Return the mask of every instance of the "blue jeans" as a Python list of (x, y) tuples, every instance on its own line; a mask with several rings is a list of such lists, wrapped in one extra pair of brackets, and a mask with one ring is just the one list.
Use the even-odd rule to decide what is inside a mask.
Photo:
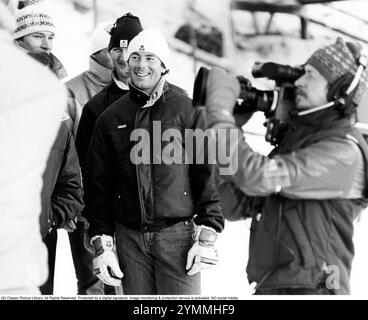
[(117, 223), (115, 233), (118, 258), (121, 269), (124, 274), (123, 281), (123, 286), (124, 294), (131, 295), (199, 295), (201, 291), (201, 283), (200, 272), (193, 276), (188, 276), (186, 266), (187, 254), (194, 242), (193, 238), (194, 230), (194, 226), (193, 222), (181, 222), (156, 232), (143, 232), (130, 229)]

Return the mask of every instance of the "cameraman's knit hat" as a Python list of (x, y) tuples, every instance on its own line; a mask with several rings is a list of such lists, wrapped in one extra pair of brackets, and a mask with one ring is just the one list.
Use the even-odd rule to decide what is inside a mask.
[[(331, 85), (338, 79), (344, 75), (349, 73), (354, 76), (358, 68), (358, 61), (362, 48), (358, 43), (344, 42), (339, 36), (335, 43), (317, 50), (307, 61), (306, 63), (317, 69), (328, 82)], [(353, 100), (358, 105), (367, 88), (368, 80), (368, 73), (365, 69), (361, 78)]]
[(164, 37), (160, 31), (156, 29), (152, 28), (147, 28), (134, 38), (129, 45), (127, 55), (129, 60), (131, 54), (135, 52), (148, 52), (153, 54), (157, 56), (161, 61), (164, 65), (167, 70), (170, 66), (170, 52), (169, 47)]
[(12, 0), (0, 0), (0, 29), (4, 29), (10, 32), (14, 32), (15, 28), (15, 13), (18, 3), (18, 1)]
[(18, 39), (22, 37), (33, 33), (40, 32), (50, 32), (55, 33), (55, 26), (53, 20), (42, 3), (31, 4), (17, 11), (16, 16), (16, 28), (14, 36), (14, 39)]
[(138, 34), (143, 30), (141, 23), (138, 17), (135, 16), (130, 13), (128, 13), (117, 19), (115, 23), (110, 32), (111, 38), (110, 36), (110, 41), (108, 47), (109, 52), (113, 47), (123, 47), (127, 48), (131, 40)]

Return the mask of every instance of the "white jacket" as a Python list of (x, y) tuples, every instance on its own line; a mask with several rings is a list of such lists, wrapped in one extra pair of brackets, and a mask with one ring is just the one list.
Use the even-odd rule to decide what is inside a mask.
[(9, 34), (0, 28), (0, 163), (0, 295), (9, 292), (20, 294), (24, 292), (34, 292), (47, 278), (47, 251), (41, 239), (39, 218), (41, 210), (40, 194), (42, 185), (42, 176), (51, 147), (56, 137), (63, 111), (66, 107), (66, 93), (59, 81), (51, 72), (15, 47)]

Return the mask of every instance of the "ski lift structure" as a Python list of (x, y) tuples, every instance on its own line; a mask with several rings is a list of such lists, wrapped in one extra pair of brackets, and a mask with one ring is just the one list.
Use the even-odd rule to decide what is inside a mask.
[[(332, 10), (336, 10), (345, 15), (361, 23), (368, 25), (368, 20), (362, 18), (351, 13), (333, 6), (333, 3), (340, 2), (347, 2), (353, 0), (231, 0), (229, 9), (227, 15), (228, 21), (228, 25), (222, 27), (224, 41), (229, 42), (223, 47), (227, 50), (224, 57), (220, 58), (199, 49), (194, 29), (192, 31), (190, 45), (174, 38), (169, 40), (170, 44), (174, 50), (184, 53), (191, 56), (193, 60), (193, 70), (195, 74), (198, 67), (197, 62), (200, 61), (210, 65), (215, 65), (231, 71), (231, 65), (230, 61), (232, 54), (232, 45), (237, 43), (239, 37), (246, 37), (250, 34), (241, 34), (236, 29), (233, 15), (234, 11), (246, 11), (251, 13), (253, 19), (254, 33), (250, 35), (267, 35), (270, 31), (272, 23), (276, 15), (280, 13), (294, 15), (300, 19), (300, 36), (303, 40), (308, 38), (308, 25), (312, 23), (346, 36), (363, 43), (368, 44), (368, 38), (364, 38), (360, 35), (352, 33), (339, 27), (331, 26), (327, 22), (312, 16), (306, 12), (307, 6), (320, 4), (327, 7)], [(187, 0), (188, 9), (195, 17), (201, 21), (212, 20), (205, 14), (197, 10), (195, 4), (195, 0)], [(261, 29), (257, 20), (256, 12), (262, 12), (270, 14), (264, 30)], [(95, 27), (99, 19), (99, 15), (98, 0), (93, 0), (92, 4), (93, 8), (93, 23)]]
[[(232, 0), (230, 6), (231, 13), (236, 10), (247, 11), (251, 13), (253, 18), (253, 24), (255, 31), (254, 35), (265, 35), (269, 33), (272, 22), (276, 14), (280, 13), (293, 15), (300, 18), (300, 36), (303, 40), (308, 38), (308, 24), (311, 23), (316, 24), (330, 30), (341, 34), (364, 43), (368, 44), (368, 39), (352, 33), (340, 28), (334, 27), (319, 19), (308, 15), (306, 8), (309, 5), (321, 4), (327, 6), (332, 10), (336, 10), (343, 14), (368, 25), (368, 21), (362, 18), (333, 6), (331, 4), (335, 2), (347, 2), (352, 0), (280, 0), (276, 1), (240, 0)], [(270, 15), (267, 23), (263, 31), (260, 29), (256, 14), (258, 12), (266, 12)], [(230, 15), (232, 32), (232, 36), (235, 41), (236, 38), (236, 32), (232, 15)]]

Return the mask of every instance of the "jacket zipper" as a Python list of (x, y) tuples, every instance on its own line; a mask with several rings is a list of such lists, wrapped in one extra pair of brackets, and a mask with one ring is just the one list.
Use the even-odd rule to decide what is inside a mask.
[(280, 234), (281, 228), (282, 212), (283, 206), (281, 201), (280, 201), (278, 213), (278, 217), (277, 234), (276, 243), (278, 244), (276, 253), (274, 257), (274, 265), (261, 279), (257, 284), (254, 289), (254, 292), (256, 292), (256, 290), (260, 288), (260, 287), (271, 275), (277, 268), (277, 263), (279, 258), (280, 250)]
[[(141, 185), (140, 178), (139, 174), (138, 165), (135, 165), (136, 172), (137, 178), (138, 192), (139, 200), (141, 211), (141, 226), (145, 220), (144, 219), (144, 214), (145, 212), (142, 198), (141, 189)], [(135, 116), (135, 121), (134, 128), (137, 128), (138, 121), (138, 117), (140, 112), (140, 109), (138, 109)]]
[(149, 115), (150, 135), (150, 151), (151, 149), (150, 159), (151, 163), (150, 164), (151, 169), (150, 171), (150, 175), (152, 187), (151, 191), (152, 207), (153, 212), (152, 214), (152, 218), (154, 218), (156, 217), (155, 206), (155, 199), (154, 194), (155, 196), (154, 183), (154, 174), (153, 155), (153, 143), (154, 145), (153, 138), (153, 129), (152, 112), (152, 108), (150, 108), (149, 111)]

